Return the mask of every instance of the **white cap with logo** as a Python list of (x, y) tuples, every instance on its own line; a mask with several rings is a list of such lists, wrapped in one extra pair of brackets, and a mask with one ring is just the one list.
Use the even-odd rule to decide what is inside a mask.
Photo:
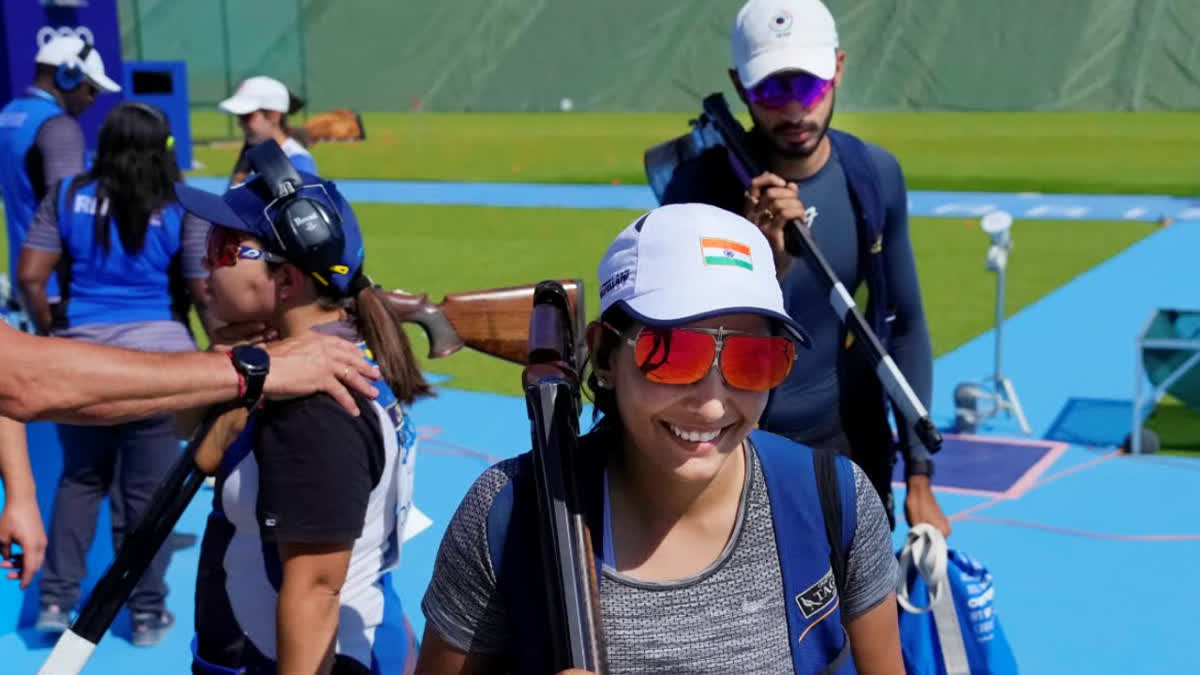
[(73, 35), (69, 36), (59, 35), (47, 41), (37, 52), (35, 62), (39, 64), (58, 66), (78, 67), (86, 79), (103, 92), (119, 92), (122, 88), (106, 75), (102, 58), (99, 52), (81, 38)]
[(233, 96), (220, 102), (218, 107), (234, 115), (243, 115), (251, 113), (257, 110), (266, 110), (287, 113), (290, 107), (290, 97), (287, 87), (281, 82), (272, 78), (263, 76), (256, 76), (247, 79), (240, 84)]
[(686, 323), (722, 314), (745, 313), (758, 314), (778, 321), (796, 341), (807, 347), (811, 343), (803, 328), (786, 313), (770, 246), (757, 227), (737, 214), (706, 204), (673, 204), (651, 210), (622, 231), (608, 248), (597, 270), (600, 287), (601, 314), (619, 302), (632, 317), (646, 325), (670, 325)]
[(753, 87), (771, 74), (786, 70), (803, 70), (825, 80), (833, 79), (836, 72), (836, 51), (839, 43), (836, 27), (832, 14), (820, 0), (749, 0), (737, 14), (731, 38), (731, 56), (743, 87)]

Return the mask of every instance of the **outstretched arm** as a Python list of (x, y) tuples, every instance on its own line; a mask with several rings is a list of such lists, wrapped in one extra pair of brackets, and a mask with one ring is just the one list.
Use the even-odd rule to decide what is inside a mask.
[[(91, 344), (76, 340), (30, 336), (0, 323), (0, 415), (23, 421), (43, 419), (72, 423), (113, 423), (173, 411), (225, 402), (237, 398), (238, 376), (227, 355), (211, 353), (150, 353)], [(271, 368), (265, 384), (267, 397), (286, 398), (324, 391), (357, 416), (358, 410), (346, 386), (372, 397), (378, 393), (367, 378), (379, 378), (378, 370), (366, 363), (356, 346), (335, 337), (313, 333), (265, 346), (271, 355)]]

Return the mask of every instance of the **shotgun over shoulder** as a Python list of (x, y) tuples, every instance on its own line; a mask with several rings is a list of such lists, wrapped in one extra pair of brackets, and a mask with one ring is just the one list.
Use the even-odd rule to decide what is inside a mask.
[[(464, 346), (518, 364), (525, 364), (528, 358), (529, 328), (536, 284), (447, 294), (441, 303), (433, 304), (425, 294), (415, 295), (400, 291), (386, 292), (385, 296), (406, 322), (416, 323), (421, 326), (430, 342), (429, 358), (440, 358), (455, 353)], [(576, 354), (582, 356), (582, 341), (585, 313), (582, 282), (576, 279), (559, 282), (567, 293), (575, 323)]]

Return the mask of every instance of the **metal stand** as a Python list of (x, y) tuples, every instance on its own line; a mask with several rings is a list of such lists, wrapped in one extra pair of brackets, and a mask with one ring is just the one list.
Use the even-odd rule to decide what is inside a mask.
[(984, 217), (983, 228), (992, 238), (993, 243), (987, 254), (987, 269), (997, 273), (995, 315), (995, 332), (994, 372), (982, 385), (974, 383), (962, 383), (955, 389), (956, 413), (956, 425), (961, 430), (972, 431), (983, 421), (993, 417), (1004, 411), (1015, 416), (1023, 432), (1030, 436), (1032, 432), (1011, 380), (1004, 376), (1002, 365), (1002, 339), (1005, 316), (1005, 295), (1007, 259), (1012, 244), (1009, 232), (1012, 220), (1009, 214), (1002, 212), (994, 212)]
[[(1200, 363), (1200, 339), (1150, 337), (1151, 328), (1161, 313), (1170, 318), (1186, 312), (1186, 310), (1160, 310), (1154, 311), (1139, 335), (1136, 344), (1135, 394), (1132, 411), (1132, 429), (1127, 446), (1131, 453), (1156, 452), (1158, 448), (1157, 437), (1143, 426), (1147, 411), (1157, 405), (1175, 383)], [(1143, 356), (1145, 349), (1172, 350), (1188, 356), (1172, 370), (1168, 376), (1159, 383), (1151, 383), (1149, 395), (1144, 395), (1143, 391), (1147, 377)]]

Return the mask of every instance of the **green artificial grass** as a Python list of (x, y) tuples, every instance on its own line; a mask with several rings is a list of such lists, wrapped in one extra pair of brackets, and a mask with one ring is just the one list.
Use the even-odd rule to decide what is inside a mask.
[[(613, 236), (639, 214), (635, 211), (618, 211), (364, 204), (355, 208), (366, 231), (369, 273), (384, 287), (426, 292), (437, 302), (447, 293), (536, 282), (548, 278), (581, 278), (586, 286), (588, 318), (594, 318), (598, 305), (594, 267)], [(995, 276), (983, 269), (987, 240), (975, 222), (958, 219), (914, 218), (911, 227), (925, 305), (936, 355), (941, 355), (991, 328), (993, 323)], [(1010, 315), (1153, 231), (1153, 224), (1124, 222), (1020, 221), (1014, 227), (1015, 248), (1010, 263), (1006, 306)], [(465, 351), (452, 357), (423, 364), (429, 370), (450, 375), (455, 388), (519, 394), (519, 367)], [(414, 330), (414, 344), (424, 354), (424, 339)]]
[(1144, 428), (1153, 431), (1158, 435), (1160, 443), (1160, 453), (1195, 458), (1200, 459), (1200, 411), (1187, 407), (1168, 395), (1155, 408), (1145, 422)]
[[(1200, 112), (849, 113), (837, 112), (834, 124), (887, 148), (899, 157), (911, 189), (1053, 192), (1197, 194), (1200, 181)], [(318, 144), (313, 151), (324, 175), (343, 178), (645, 184), (642, 157), (645, 149), (687, 131), (687, 121), (700, 111), (668, 113), (365, 113), (366, 143)], [(228, 117), (218, 112), (200, 111), (193, 113), (193, 135), (198, 141), (226, 139), (214, 147), (196, 147), (195, 156), (205, 166), (199, 173), (227, 176), (240, 144), (229, 140)]]
[[(588, 317), (594, 318), (599, 304), (594, 270), (612, 238), (639, 215), (639, 211), (501, 208), (493, 207), (361, 204), (354, 207), (365, 233), (369, 274), (385, 288), (427, 293), (437, 303), (448, 293), (533, 283), (546, 279), (578, 278), (584, 281)], [(975, 220), (912, 218), (912, 238), (935, 355), (943, 354), (993, 327), (995, 276), (983, 269), (987, 240)], [(1152, 232), (1155, 226), (1149, 223), (1081, 221), (1018, 221), (1013, 227), (1015, 246), (1010, 261), (1006, 306), (1010, 315)], [(450, 375), (455, 388), (519, 394), (519, 367), (466, 350), (451, 357), (422, 363), (430, 371)], [(423, 334), (416, 327), (409, 330), (418, 354), (428, 351)]]

